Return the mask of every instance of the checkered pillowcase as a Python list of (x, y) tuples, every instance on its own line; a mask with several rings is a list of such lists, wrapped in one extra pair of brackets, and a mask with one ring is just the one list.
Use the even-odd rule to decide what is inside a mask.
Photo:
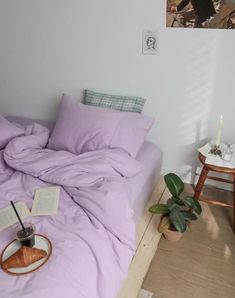
[(107, 108), (121, 111), (132, 112), (141, 113), (144, 105), (146, 101), (147, 100), (139, 97), (120, 96), (105, 94), (91, 91), (89, 90), (85, 90), (84, 100), (84, 104), (89, 105), (105, 108)]

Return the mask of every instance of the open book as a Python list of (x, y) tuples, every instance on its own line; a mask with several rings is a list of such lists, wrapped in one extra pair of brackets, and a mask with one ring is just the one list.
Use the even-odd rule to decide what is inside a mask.
[[(1, 209), (0, 210), (0, 231), (18, 222), (18, 219), (11, 205), (5, 208)], [(15, 207), (21, 219), (24, 219), (30, 216), (30, 212), (25, 202), (24, 201), (20, 201), (20, 202), (15, 203)]]
[[(59, 204), (60, 192), (60, 186), (51, 186), (53, 187), (40, 188), (35, 191), (33, 206), (31, 212), (29, 210), (25, 202), (21, 201), (14, 204), (17, 211), (21, 219), (24, 219), (28, 217), (33, 216), (52, 215), (57, 213)], [(10, 203), (9, 206), (0, 210), (0, 231), (18, 222), (18, 219)]]
[(60, 187), (58, 186), (51, 186), (53, 187), (40, 188), (36, 190), (34, 198), (33, 206), (31, 211), (31, 215), (33, 216), (50, 215), (57, 214), (58, 210), (60, 194)]

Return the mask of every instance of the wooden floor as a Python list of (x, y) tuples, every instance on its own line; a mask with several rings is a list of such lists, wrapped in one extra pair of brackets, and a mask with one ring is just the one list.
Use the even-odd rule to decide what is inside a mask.
[[(235, 298), (235, 235), (233, 234), (231, 226), (232, 222), (232, 209), (209, 205), (202, 202), (203, 209), (203, 213), (197, 221), (193, 222), (189, 229), (185, 233), (180, 241), (176, 243), (169, 242), (162, 237), (159, 244), (157, 251), (146, 276), (142, 288), (153, 292), (157, 298)], [(204, 195), (212, 195), (231, 203), (232, 201), (232, 193), (211, 187), (207, 187), (204, 191)], [(192, 193), (193, 189), (190, 185), (186, 185), (186, 193)]]

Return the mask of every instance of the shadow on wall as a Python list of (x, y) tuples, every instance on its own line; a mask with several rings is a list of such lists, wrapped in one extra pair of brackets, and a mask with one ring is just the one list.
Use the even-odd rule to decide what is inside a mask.
[(180, 138), (180, 147), (183, 154), (179, 160), (180, 174), (183, 179), (192, 183), (194, 182), (198, 162), (197, 159), (197, 149), (204, 145), (211, 137), (208, 133), (210, 111), (213, 104), (213, 100), (216, 80), (216, 71), (218, 60), (219, 35), (215, 31), (210, 34), (203, 34), (200, 39), (196, 39), (188, 45), (188, 54), (184, 62), (185, 73), (184, 96), (182, 101), (180, 119), (180, 130), (179, 134)]

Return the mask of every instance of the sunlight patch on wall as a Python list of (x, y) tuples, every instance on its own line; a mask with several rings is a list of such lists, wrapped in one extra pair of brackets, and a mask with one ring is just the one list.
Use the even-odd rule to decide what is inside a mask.
[(196, 34), (194, 39), (187, 45), (187, 56), (183, 62), (184, 72), (184, 88), (182, 91), (182, 98), (180, 110), (179, 139), (181, 151), (185, 153), (181, 155), (177, 163), (181, 165), (179, 171), (182, 177), (188, 177), (184, 179), (190, 183), (194, 183), (197, 166), (197, 149), (208, 141), (208, 130), (210, 122), (210, 118), (209, 117), (214, 98), (215, 90), (217, 65), (218, 63), (219, 47), (220, 37), (216, 31), (199, 31), (204, 33), (202, 34)]
[(181, 111), (180, 133), (181, 145), (196, 144), (201, 140), (207, 137), (207, 132), (209, 120), (209, 113), (213, 99), (216, 76), (216, 72), (218, 56), (219, 37), (216, 32), (209, 34), (206, 34), (200, 35), (200, 39), (195, 39), (188, 47), (188, 51), (189, 53), (185, 62), (185, 85)]

